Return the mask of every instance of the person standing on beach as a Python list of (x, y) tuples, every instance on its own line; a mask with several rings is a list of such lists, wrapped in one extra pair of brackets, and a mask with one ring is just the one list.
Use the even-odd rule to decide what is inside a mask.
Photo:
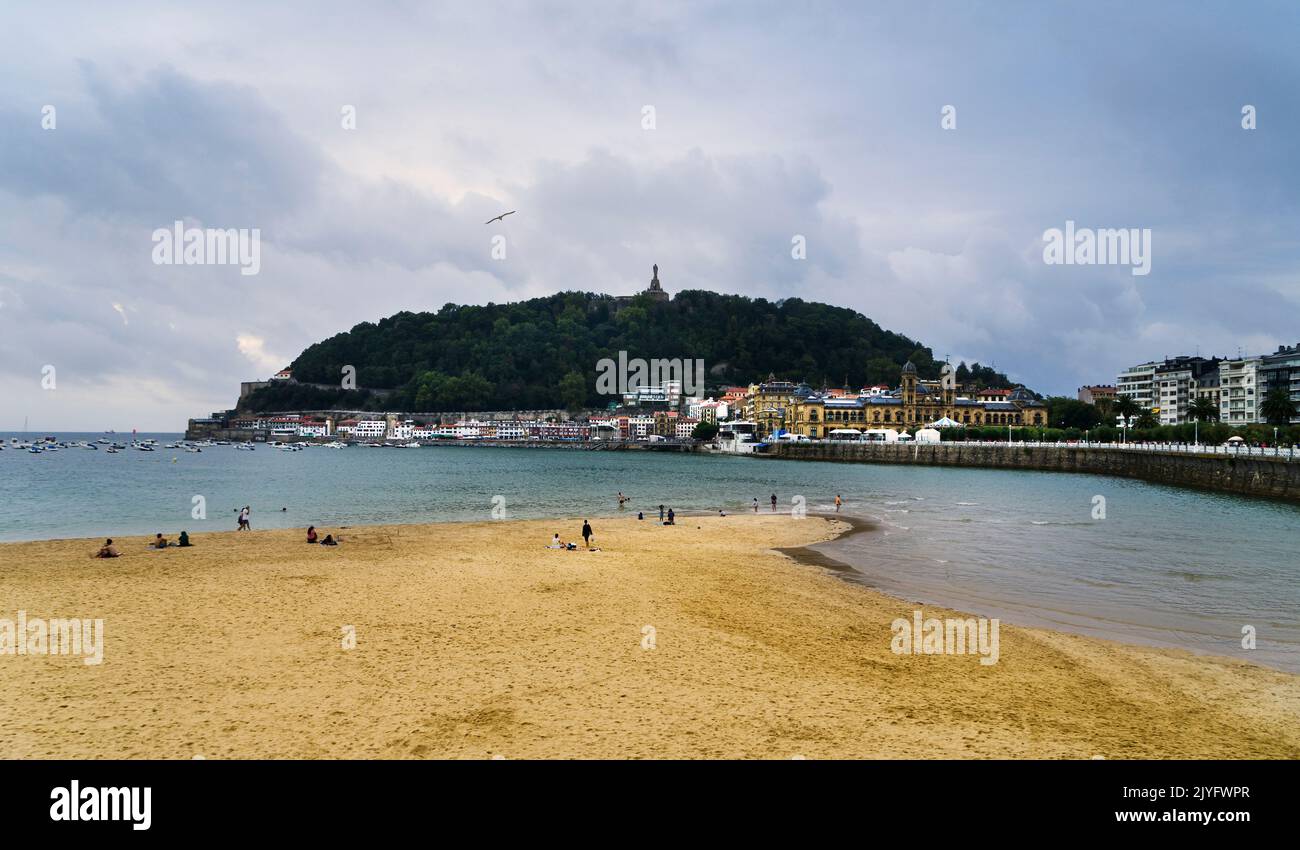
[(589, 549), (590, 545), (590, 538), (592, 534), (592, 529), (588, 521), (584, 519), (584, 522), (582, 528), (582, 536), (584, 540), (584, 543)]
[(757, 497), (753, 497), (753, 510), (756, 514), (759, 510), (759, 503)]
[(770, 499), (772, 510), (774, 513), (776, 510), (777, 498), (774, 492)]
[(239, 513), (238, 524), (238, 530), (251, 530), (251, 526), (249, 518), (251, 512), (249, 506), (245, 506)]
[(665, 515), (664, 516), (665, 506), (662, 504), (658, 506), (659, 510), (660, 520), (661, 524), (664, 521)]
[(842, 503), (841, 496), (838, 493), (835, 498), (836, 513), (840, 512), (841, 507)]

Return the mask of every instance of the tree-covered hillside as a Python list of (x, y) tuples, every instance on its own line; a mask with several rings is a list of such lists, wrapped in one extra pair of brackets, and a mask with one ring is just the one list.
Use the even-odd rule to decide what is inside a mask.
[[(345, 365), (356, 367), (357, 392), (284, 384), (272, 385), (251, 395), (243, 405), (250, 410), (322, 409), (330, 407), (419, 411), (598, 407), (614, 399), (596, 394), (597, 361), (626, 350), (628, 358), (703, 360), (708, 389), (747, 384), (770, 375), (815, 386), (897, 385), (902, 365), (911, 359), (923, 377), (938, 377), (938, 366), (929, 348), (885, 329), (853, 310), (791, 298), (775, 302), (703, 291), (684, 291), (665, 304), (639, 295), (630, 305), (600, 294), (569, 292), (512, 304), (446, 305), (436, 313), (400, 313), (375, 323), (367, 322), (307, 348), (291, 365), (296, 381), (339, 387)], [(977, 364), (967, 368), (961, 373), (989, 386), (1009, 386), (1005, 377)], [(364, 392), (369, 388), (396, 389), (383, 398)]]

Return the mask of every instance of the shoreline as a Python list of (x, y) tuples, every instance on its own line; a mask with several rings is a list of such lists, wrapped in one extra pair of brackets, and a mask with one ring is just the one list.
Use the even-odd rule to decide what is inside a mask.
[[(968, 656), (894, 654), (889, 624), (914, 606), (798, 558), (808, 547), (870, 530), (866, 522), (818, 514), (798, 523), (779, 515), (691, 516), (673, 528), (633, 518), (592, 518), (601, 552), (545, 550), (552, 530), (574, 533), (578, 521), (524, 520), (343, 527), (341, 547), (330, 549), (302, 544), (299, 530), (198, 533), (194, 549), (152, 552), (127, 542), (120, 560), (91, 559), (97, 539), (0, 545), (0, 586), (9, 607), (36, 616), (102, 616), (107, 626), (104, 664), (91, 667), (71, 658), (0, 658), (0, 711), (13, 720), (0, 734), (0, 757), (305, 758), (792, 758), (926, 757), (1083, 758), (1300, 758), (1300, 677), (1241, 661), (1136, 646), (1042, 629), (1002, 626), (1000, 661), (989, 667)], [(357, 649), (339, 649), (339, 627), (356, 629)], [(949, 608), (925, 606), (926, 615), (951, 616)]]
[[(873, 583), (868, 576), (852, 564), (823, 553), (815, 547), (881, 531), (880, 523), (874, 519), (823, 511), (807, 513), (807, 518), (845, 524), (846, 528), (827, 538), (795, 546), (776, 546), (772, 551), (800, 565), (825, 570), (844, 583), (898, 602), (972, 614), (971, 600), (955, 600), (947, 603), (927, 602), (911, 598), (901, 589), (885, 589)], [(1107, 632), (1098, 627), (1095, 633), (1062, 627), (1031, 615), (1021, 621), (1003, 620), (1007, 625), (1093, 640), (1108, 641), (1122, 646), (1155, 651), (1182, 652), (1194, 657), (1255, 666), (1266, 670), (1300, 678), (1300, 673), (1262, 662), (1159, 642), (1155, 639), (1145, 641), (1127, 634)], [(490, 521), (491, 525), (510, 525), (520, 523), (550, 525), (554, 528), (576, 528), (586, 519), (599, 523), (632, 520), (653, 527), (660, 525), (649, 513), (644, 520), (636, 521), (632, 510), (610, 512), (582, 517), (511, 518)], [(321, 537), (330, 531), (360, 532), (389, 529), (431, 529), (483, 524), (474, 520), (439, 520), (430, 522), (390, 523), (360, 523), (317, 527)], [(91, 537), (45, 538), (30, 540), (0, 541), (0, 557), (8, 548), (41, 544), (83, 543), (90, 554), (102, 544), (101, 535)], [(752, 513), (741, 508), (725, 516), (746, 521), (753, 518), (790, 517), (789, 511)], [(687, 509), (677, 512), (678, 520), (719, 518), (713, 511)], [(250, 534), (300, 533), (302, 528), (256, 528)], [(196, 532), (192, 539), (239, 533), (232, 530)], [(116, 542), (146, 540), (146, 535), (130, 534), (112, 538)], [(174, 533), (168, 538), (175, 547)], [(95, 563), (114, 563), (110, 560)]]

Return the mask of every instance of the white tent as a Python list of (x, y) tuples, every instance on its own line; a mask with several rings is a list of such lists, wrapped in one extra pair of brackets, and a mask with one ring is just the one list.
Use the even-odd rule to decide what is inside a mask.
[(937, 429), (928, 427), (917, 430), (914, 438), (916, 443), (939, 443), (941, 439), (940, 433)]
[(946, 416), (929, 424), (926, 428), (936, 429), (960, 427), (964, 427), (964, 425)]

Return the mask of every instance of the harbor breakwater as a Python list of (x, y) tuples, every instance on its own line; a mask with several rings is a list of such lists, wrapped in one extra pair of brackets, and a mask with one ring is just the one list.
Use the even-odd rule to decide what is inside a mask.
[(1130, 477), (1158, 483), (1300, 502), (1300, 462), (1283, 458), (1064, 446), (993, 443), (983, 444), (889, 444), (829, 443), (779, 444), (770, 446), (763, 456), (780, 459), (949, 466), (1084, 473)]

